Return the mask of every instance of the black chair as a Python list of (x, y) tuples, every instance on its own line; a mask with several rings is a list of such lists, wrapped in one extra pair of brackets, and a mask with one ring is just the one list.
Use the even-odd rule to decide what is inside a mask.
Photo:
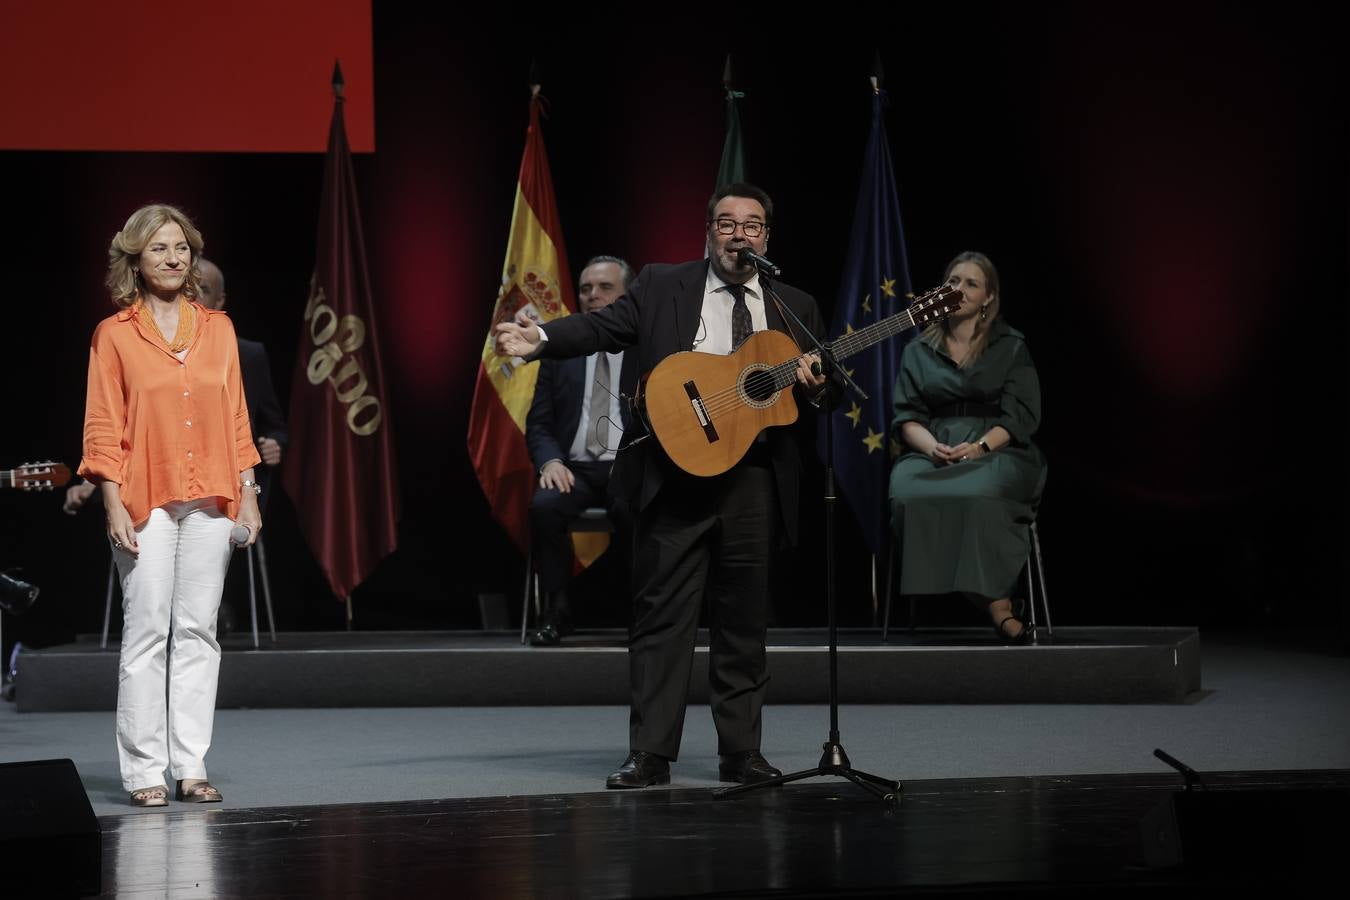
[[(1018, 597), (1014, 606), (1015, 611), (1032, 629), (1040, 627), (1040, 618), (1037, 611), (1038, 599), (1046, 634), (1053, 637), (1053, 629), (1048, 602), (1043, 560), (1037, 523), (1034, 518), (1028, 527), (1029, 537), (1029, 547), (1025, 570), (1026, 598)], [(882, 629), (883, 643), (888, 640), (895, 573), (899, 566), (899, 547), (892, 541), (887, 567), (885, 583), (885, 600)], [(916, 599), (911, 596), (909, 600), (908, 628), (911, 632), (915, 630), (916, 612)]]
[[(541, 604), (537, 573), (533, 568), (532, 550), (527, 554), (525, 572), (525, 583), (523, 593), (521, 635), (520, 639), (522, 644), (527, 643), (527, 637), (530, 607), (532, 600), (536, 621), (541, 613)], [(588, 507), (569, 524), (567, 533), (613, 533), (615, 528), (605, 507)]]

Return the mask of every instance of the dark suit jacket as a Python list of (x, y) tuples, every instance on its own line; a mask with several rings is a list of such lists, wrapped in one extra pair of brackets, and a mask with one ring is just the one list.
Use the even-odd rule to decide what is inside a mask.
[[(675, 265), (651, 265), (644, 268), (625, 294), (609, 306), (595, 313), (558, 319), (544, 326), (548, 339), (541, 347), (541, 357), (558, 358), (589, 354), (597, 350), (634, 350), (625, 356), (625, 369), (632, 354), (641, 373), (647, 373), (672, 353), (691, 350), (699, 327), (708, 269), (707, 259)], [(636, 422), (626, 426), (611, 478), (611, 490), (628, 501), (637, 512), (645, 508), (667, 480), (691, 477), (678, 470), (653, 438), (626, 449), (646, 431)], [(796, 440), (783, 428), (770, 428), (768, 441), (786, 537), (795, 542), (801, 462)], [(779, 282), (773, 285), (785, 303), (818, 338), (824, 335), (825, 325), (812, 296)], [(765, 302), (767, 327), (792, 334), (771, 300)]]
[[(526, 424), (526, 442), (536, 472), (549, 460), (560, 459), (566, 462), (580, 423), (585, 389), (586, 355), (563, 359), (546, 359), (541, 362), (534, 393)], [(637, 381), (635, 354), (626, 353), (616, 386), (610, 386), (613, 391), (630, 397), (635, 393)], [(627, 431), (630, 416), (627, 404), (621, 403), (622, 425)]]
[(260, 437), (274, 438), (285, 450), (289, 440), (288, 428), (280, 407), (272, 382), (269, 362), (263, 345), (259, 342), (238, 338), (238, 345), (242, 379), (255, 444)]

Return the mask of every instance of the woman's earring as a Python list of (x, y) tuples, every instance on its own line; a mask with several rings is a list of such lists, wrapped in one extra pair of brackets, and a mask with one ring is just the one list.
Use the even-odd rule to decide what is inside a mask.
[(986, 321), (987, 317), (987, 304), (982, 306), (981, 307), (980, 314), (980, 318), (981, 322)]

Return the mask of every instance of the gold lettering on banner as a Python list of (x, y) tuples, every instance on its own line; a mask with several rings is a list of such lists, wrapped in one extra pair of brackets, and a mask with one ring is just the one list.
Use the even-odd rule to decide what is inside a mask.
[[(329, 379), (333, 386), (338, 401), (344, 404), (349, 404), (359, 398), (365, 393), (367, 386), (367, 380), (357, 360), (353, 358), (349, 358), (343, 368), (336, 376)], [(356, 384), (344, 389), (342, 385), (354, 380)]]
[(369, 382), (355, 353), (364, 345), (367, 333), (366, 325), (358, 316), (350, 314), (339, 317), (334, 309), (327, 304), (323, 289), (318, 285), (316, 276), (312, 276), (310, 296), (305, 309), (305, 320), (309, 325), (309, 333), (315, 347), (307, 366), (307, 378), (315, 387), (327, 381), (333, 389), (335, 399), (347, 407), (346, 419), (349, 429), (358, 436), (368, 436), (376, 432), (382, 422), (382, 410), (379, 400), (367, 393)]
[[(369, 395), (364, 395), (354, 402), (348, 407), (347, 420), (349, 428), (359, 436), (368, 436), (377, 430), (382, 420), (382, 416), (378, 401)], [(357, 419), (361, 412), (371, 407), (375, 408), (372, 415), (366, 422), (358, 424)]]

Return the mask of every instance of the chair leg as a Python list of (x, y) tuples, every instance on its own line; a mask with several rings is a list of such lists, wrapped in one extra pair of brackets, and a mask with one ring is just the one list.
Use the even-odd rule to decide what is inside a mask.
[(885, 594), (882, 623), (882, 643), (888, 643), (888, 637), (892, 600), (892, 596), (895, 550), (892, 544), (888, 553), (887, 565), (885, 579)]
[[(1047, 634), (1053, 636), (1053, 629), (1048, 602), (1048, 592), (1045, 579), (1042, 555), (1037, 526), (1033, 520), (1030, 527), (1031, 542), (1037, 578), (1040, 584), (1040, 593), (1042, 609), (1044, 613)], [(1030, 580), (1030, 569), (1028, 575)]]
[(107, 649), (108, 643), (112, 602), (116, 570), (115, 560), (110, 558), (105, 604), (105, 613), (102, 630), (101, 649)]
[(878, 569), (876, 554), (871, 555), (870, 578), (872, 609), (872, 627), (876, 627), (879, 623)]
[(253, 646), (255, 650), (260, 648), (258, 632), (258, 626), (254, 560), (250, 547), (246, 552), (249, 583), (249, 594), (251, 617)]
[(1027, 608), (1024, 613), (1028, 625), (1033, 629), (1037, 627), (1036, 587), (1033, 569), (1033, 557), (1030, 551), (1025, 564), (1026, 570), (1027, 596)]
[(261, 535), (259, 535), (251, 549), (256, 550), (258, 566), (262, 584), (265, 607), (268, 619), (270, 639), (274, 644), (276, 640), (276, 632), (270, 590), (270, 580), (267, 567), (264, 547)]
[(521, 645), (527, 644), (527, 632), (531, 594), (532, 574), (532, 554), (527, 552), (524, 583), (522, 591), (522, 618), (520, 638)]

